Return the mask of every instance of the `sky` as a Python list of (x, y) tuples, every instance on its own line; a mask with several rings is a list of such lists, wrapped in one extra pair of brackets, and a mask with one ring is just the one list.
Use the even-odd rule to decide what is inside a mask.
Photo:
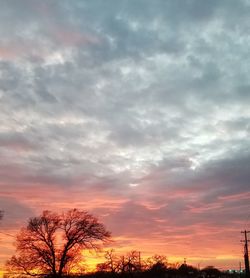
[(14, 253), (13, 237), (29, 218), (40, 214), (44, 210), (61, 211), (73, 208), (84, 209), (98, 217), (112, 233), (114, 241), (112, 245), (119, 253), (134, 249), (140, 250), (144, 256), (164, 253), (170, 260), (182, 262), (185, 257), (189, 263), (203, 267), (210, 264), (223, 268), (232, 267), (237, 268), (243, 254), (240, 230), (250, 229), (250, 83), (249, 79), (250, 65), (249, 55), (250, 43), (250, 2), (246, 0), (90, 0), (21, 0), (0, 0), (0, 209), (4, 210), (4, 217), (0, 224), (0, 266)]

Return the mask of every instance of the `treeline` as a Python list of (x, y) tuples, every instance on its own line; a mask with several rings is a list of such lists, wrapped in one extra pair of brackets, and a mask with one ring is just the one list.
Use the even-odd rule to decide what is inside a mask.
[(100, 278), (122, 277), (126, 278), (132, 277), (159, 278), (163, 277), (170, 278), (213, 278), (226, 277), (229, 275), (222, 272), (213, 266), (209, 266), (200, 270), (192, 266), (185, 263), (181, 264), (175, 263), (168, 263), (167, 257), (163, 255), (156, 255), (149, 257), (145, 259), (141, 257), (141, 253), (137, 251), (132, 251), (124, 255), (117, 255), (113, 249), (105, 252), (105, 261), (97, 265), (97, 269), (95, 273), (87, 274), (83, 276), (93, 278), (95, 277)]
[(211, 266), (200, 270), (186, 264), (170, 264), (165, 256), (157, 255), (147, 258), (142, 258), (141, 253), (137, 251), (132, 251), (124, 255), (119, 255), (112, 249), (105, 252), (104, 261), (96, 266), (96, 272), (91, 274), (87, 274), (87, 270), (82, 264), (84, 258), (82, 255), (82, 250), (102, 250), (103, 244), (111, 243), (110, 239), (111, 234), (97, 218), (87, 212), (76, 209), (72, 209), (67, 211), (59, 213), (48, 211), (44, 211), (40, 216), (29, 219), (27, 226), (21, 229), (17, 236), (16, 243), (16, 253), (6, 262), (5, 277), (26, 277), (30, 276), (41, 277), (54, 277), (58, 278), (67, 277), (88, 277), (86, 278), (102, 277), (106, 278), (113, 277), (139, 277), (196, 278), (218, 278), (226, 275), (215, 268)]

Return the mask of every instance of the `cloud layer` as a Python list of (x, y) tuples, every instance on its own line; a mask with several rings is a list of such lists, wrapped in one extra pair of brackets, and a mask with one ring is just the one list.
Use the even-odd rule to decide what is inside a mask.
[[(0, 14), (0, 145), (0, 191), (1, 207), (6, 214), (1, 224), (1, 230), (10, 231), (21, 226), (27, 218), (46, 209), (60, 210), (75, 207), (84, 208), (98, 215), (113, 233), (118, 249), (138, 248), (146, 254), (161, 253), (177, 258), (187, 257), (200, 262), (203, 257), (218, 265), (237, 265), (242, 250), (239, 244), (240, 230), (249, 227), (250, 133), (250, 94), (248, 50), (250, 46), (249, 27), (250, 6), (248, 1), (219, 0), (203, 1), (196, 0), (118, 1), (114, 0), (72, 1), (66, 0), (58, 1), (2, 0)], [(13, 250), (8, 244), (8, 251), (1, 255), (2, 263)]]

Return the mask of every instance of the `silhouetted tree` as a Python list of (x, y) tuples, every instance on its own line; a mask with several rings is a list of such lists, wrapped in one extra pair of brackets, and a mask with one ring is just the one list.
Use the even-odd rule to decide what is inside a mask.
[(144, 268), (148, 273), (150, 276), (151, 277), (164, 277), (167, 269), (167, 260), (166, 256), (162, 255), (157, 255), (157, 254), (155, 255), (147, 258), (144, 264)]
[(202, 270), (203, 273), (205, 273), (205, 276), (209, 278), (220, 277), (221, 275), (221, 274), (220, 270), (219, 270), (213, 266), (208, 266), (203, 269)]
[(183, 264), (178, 268), (178, 272), (181, 276), (186, 277), (195, 277), (197, 275), (198, 271), (199, 270), (194, 267), (190, 265), (188, 265), (184, 263), (185, 264)]
[(69, 267), (78, 263), (82, 249), (96, 249), (100, 248), (100, 242), (102, 243), (106, 241), (110, 238), (110, 234), (106, 229), (103, 224), (99, 223), (97, 219), (87, 212), (74, 209), (67, 212), (59, 214), (48, 211), (44, 211), (41, 216), (32, 218), (29, 221), (27, 227), (21, 229), (16, 241), (17, 251), (16, 249), (17, 255), (12, 257), (7, 263), (7, 267), (12, 271), (23, 273), (30, 275), (49, 274), (53, 276), (61, 277), (64, 273), (69, 272)]
[(127, 272), (129, 273), (138, 271), (142, 270), (141, 269), (140, 252), (136, 251), (137, 250), (133, 250), (126, 254), (126, 256), (122, 256), (120, 257), (119, 266), (119, 271), (122, 272)]
[(104, 256), (105, 258), (105, 262), (101, 263), (100, 262), (97, 266), (97, 270), (99, 271), (106, 272), (113, 272), (111, 273), (119, 272), (120, 266), (120, 258), (115, 254), (115, 250), (113, 249), (106, 251)]
[(145, 262), (145, 268), (149, 270), (153, 268), (154, 266), (156, 267), (160, 267), (160, 266), (165, 269), (167, 268), (168, 264), (167, 257), (163, 255), (161, 255), (155, 254), (154, 256), (147, 258), (147, 260)]
[(141, 270), (141, 267), (140, 252), (133, 250), (128, 253), (125, 255), (119, 256), (115, 254), (115, 250), (111, 249), (105, 253), (105, 262), (101, 263), (97, 265), (97, 270), (102, 272), (123, 273), (128, 273), (137, 272)]

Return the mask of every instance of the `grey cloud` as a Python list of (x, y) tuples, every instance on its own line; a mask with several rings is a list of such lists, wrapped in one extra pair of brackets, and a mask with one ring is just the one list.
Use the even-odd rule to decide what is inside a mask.
[[(87, 196), (98, 192), (113, 198), (122, 198), (128, 201), (119, 208), (108, 220), (112, 228), (121, 233), (123, 228), (130, 233), (134, 232), (118, 219), (126, 219), (132, 226), (137, 222), (148, 227), (148, 231), (154, 233), (144, 215), (149, 215), (158, 228), (162, 219), (170, 217), (178, 228), (184, 223), (192, 231), (188, 224), (200, 223), (203, 217), (209, 223), (217, 224), (216, 209), (226, 225), (238, 218), (241, 204), (224, 200), (221, 207), (216, 207), (221, 198), (249, 192), (249, 64), (247, 59), (249, 44), (249, 5), (247, 1), (216, 0), (208, 1), (191, 0), (161, 1), (53, 1), (10, 1), (4, 0), (0, 13), (1, 17), (0, 34), (3, 39), (0, 45), (0, 120), (1, 189), (11, 193), (25, 185), (35, 189), (46, 184), (53, 187), (52, 195), (60, 190)], [(188, 219), (188, 210), (197, 210), (192, 219)], [(155, 210), (149, 209), (144, 201), (154, 206)], [(130, 216), (137, 209), (138, 215)], [(21, 146), (27, 151), (20, 151)]]
[(148, 237), (154, 232), (158, 231), (160, 225), (157, 221), (157, 214), (155, 211), (151, 210), (144, 206), (133, 202), (127, 202), (121, 206), (118, 210), (111, 212), (109, 216), (105, 218), (105, 221), (112, 230), (115, 236), (124, 234), (137, 237), (140, 236), (140, 237), (144, 236)]
[(11, 230), (21, 226), (24, 225), (28, 218), (33, 216), (34, 214), (33, 210), (26, 204), (19, 202), (17, 199), (9, 197), (4, 196), (6, 197), (1, 196), (0, 198), (1, 208), (4, 212), (4, 217), (1, 222), (1, 228), (4, 230)]
[(23, 135), (21, 132), (17, 133), (12, 132), (8, 133), (0, 133), (0, 147), (4, 147), (12, 149), (26, 150), (30, 150), (34, 149), (39, 146), (37, 146), (33, 145), (32, 141), (28, 138), (24, 136)]

